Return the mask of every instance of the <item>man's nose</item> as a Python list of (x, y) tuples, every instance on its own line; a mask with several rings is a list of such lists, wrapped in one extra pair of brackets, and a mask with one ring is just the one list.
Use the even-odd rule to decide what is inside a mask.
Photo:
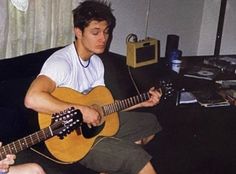
[(100, 36), (100, 41), (105, 42), (107, 38), (106, 34), (105, 33), (101, 33)]

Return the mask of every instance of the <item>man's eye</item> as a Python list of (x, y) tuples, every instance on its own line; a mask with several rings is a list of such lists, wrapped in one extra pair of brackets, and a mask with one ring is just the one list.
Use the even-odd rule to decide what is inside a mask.
[(93, 35), (98, 35), (100, 33), (98, 32), (92, 32)]

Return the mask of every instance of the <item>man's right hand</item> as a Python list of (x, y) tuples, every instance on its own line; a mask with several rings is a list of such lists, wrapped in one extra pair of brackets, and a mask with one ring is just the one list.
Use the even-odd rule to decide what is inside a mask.
[(89, 127), (91, 127), (91, 125), (94, 126), (99, 126), (101, 123), (103, 119), (102, 120), (103, 116), (102, 118), (102, 112), (100, 115), (100, 113), (95, 107), (91, 106), (85, 106), (81, 107), (80, 105), (80, 110), (83, 116), (83, 121), (88, 124)]

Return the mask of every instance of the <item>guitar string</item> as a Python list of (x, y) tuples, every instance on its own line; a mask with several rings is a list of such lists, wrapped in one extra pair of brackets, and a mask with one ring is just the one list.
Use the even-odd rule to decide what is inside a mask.
[(6, 152), (4, 153), (8, 153), (19, 152), (21, 150), (23, 150), (47, 138), (46, 136), (45, 138), (45, 133), (43, 132), (47, 129), (42, 129), (41, 131), (34, 133), (28, 136), (21, 139), (15, 141), (2, 147), (2, 149)]
[[(25, 137), (8, 144), (2, 147), (2, 150), (3, 148), (5, 154), (9, 153), (18, 152), (38, 143), (48, 138), (48, 136), (47, 132), (49, 132), (49, 127), (42, 129), (41, 130), (31, 134)], [(50, 126), (56, 126), (61, 124), (60, 120), (59, 122), (56, 122), (52, 125)], [(50, 136), (53, 136), (51, 133)]]

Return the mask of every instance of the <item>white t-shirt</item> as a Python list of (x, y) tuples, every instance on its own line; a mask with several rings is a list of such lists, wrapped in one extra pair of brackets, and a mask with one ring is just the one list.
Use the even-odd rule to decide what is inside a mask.
[[(49, 57), (44, 64), (39, 75), (44, 75), (48, 77), (54, 81), (57, 87), (68, 87), (73, 89), (82, 93), (86, 93), (96, 86), (105, 86), (104, 81), (104, 66), (101, 60), (97, 55), (93, 55), (90, 59), (90, 61), (84, 61), (78, 57), (74, 44), (70, 44), (62, 49), (58, 50)], [(80, 65), (83, 64), (84, 66)]]

